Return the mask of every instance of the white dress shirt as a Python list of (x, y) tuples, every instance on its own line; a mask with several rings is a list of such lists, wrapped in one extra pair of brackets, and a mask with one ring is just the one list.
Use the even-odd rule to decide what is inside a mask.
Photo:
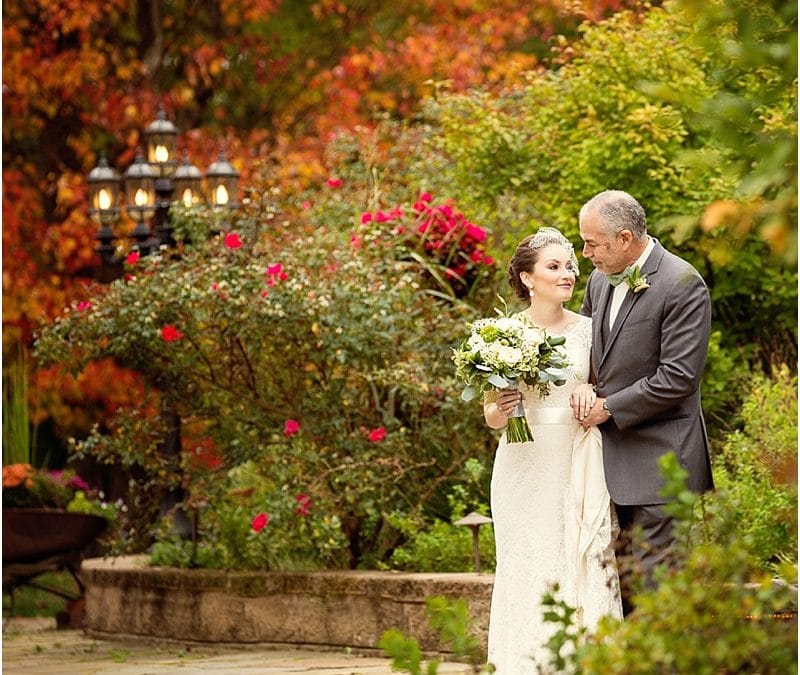
[[(612, 329), (622, 303), (626, 294), (630, 290), (626, 281), (624, 281), (614, 288), (612, 298), (611, 305), (609, 311), (609, 329)], [(654, 240), (648, 236), (648, 243), (645, 249), (633, 265), (639, 265), (640, 269), (643, 267), (655, 244)]]

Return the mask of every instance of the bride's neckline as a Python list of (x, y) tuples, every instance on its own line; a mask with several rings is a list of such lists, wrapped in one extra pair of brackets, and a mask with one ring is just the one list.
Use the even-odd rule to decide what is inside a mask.
[(545, 330), (550, 336), (563, 336), (572, 331), (581, 321), (581, 315), (579, 314), (575, 315), (574, 317), (570, 316), (570, 321), (557, 330), (552, 329), (546, 326), (540, 326), (534, 322), (526, 312), (523, 311), (519, 313), (530, 323), (538, 328)]

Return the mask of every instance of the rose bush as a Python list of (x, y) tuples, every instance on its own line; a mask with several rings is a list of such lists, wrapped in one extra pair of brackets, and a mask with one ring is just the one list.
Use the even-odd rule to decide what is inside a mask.
[[(424, 277), (437, 261), (410, 259), (406, 242), (399, 243), (392, 223), (357, 223), (359, 246), (352, 245), (352, 224), (317, 232), (314, 237), (282, 238), (279, 231), (259, 233), (256, 221), (245, 216), (234, 228), (202, 243), (185, 245), (174, 258), (166, 252), (129, 262), (127, 276), (96, 293), (89, 306), (73, 307), (39, 334), (35, 353), (42, 363), (68, 363), (77, 370), (92, 359), (110, 356), (141, 373), (183, 420), (219, 452), (219, 467), (199, 466), (185, 455), (172, 485), (184, 484), (190, 495), (183, 507), (198, 518), (198, 531), (209, 539), (204, 561), (225, 566), (276, 564), (304, 541), (311, 547), (302, 556), (305, 565), (359, 566), (386, 560), (404, 536), (386, 518), (392, 512), (448, 515), (444, 489), (469, 457), (490, 457), (493, 441), (478, 416), (466, 417), (455, 390), (449, 355), (454, 336), (460, 335), (473, 310), (455, 300), (434, 300)], [(164, 414), (148, 417), (129, 410), (118, 416), (116, 427), (75, 442), (74, 451), (150, 468), (150, 479), (164, 469), (155, 450), (168, 433)], [(221, 475), (234, 476), (244, 466), (259, 477), (262, 502), (241, 504), (242, 493), (220, 492), (212, 487)], [(282, 535), (281, 508), (300, 493), (310, 498), (309, 532)], [(262, 512), (271, 514), (262, 532), (270, 550), (250, 554), (251, 519)], [(345, 545), (343, 554), (332, 556), (328, 541)]]

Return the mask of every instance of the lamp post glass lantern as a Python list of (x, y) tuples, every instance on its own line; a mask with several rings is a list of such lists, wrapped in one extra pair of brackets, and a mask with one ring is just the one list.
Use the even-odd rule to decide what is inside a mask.
[(89, 215), (101, 226), (96, 238), (98, 242), (97, 250), (104, 261), (112, 258), (115, 250), (113, 243), (114, 233), (111, 226), (119, 218), (120, 210), (119, 206), (120, 202), (121, 177), (117, 171), (108, 165), (106, 156), (102, 153), (97, 167), (92, 170), (87, 177), (89, 204)]
[(102, 154), (96, 167), (90, 172), (87, 178), (90, 207), (88, 214), (100, 224), (112, 223), (119, 217), (119, 198), (121, 179), (119, 173), (113, 168), (109, 166), (106, 156)]
[(157, 114), (157, 118), (146, 127), (144, 134), (147, 150), (147, 157), (149, 162), (158, 172), (159, 177), (168, 177), (174, 172), (177, 165), (177, 143), (178, 129), (172, 122), (167, 119), (163, 105), (160, 105)]
[(188, 152), (184, 151), (183, 160), (174, 173), (173, 180), (174, 191), (178, 201), (182, 203), (187, 209), (198, 204), (202, 198), (202, 192), (203, 178), (200, 170), (189, 161)]
[(206, 173), (207, 202), (215, 209), (227, 208), (234, 209), (240, 205), (236, 201), (237, 190), (239, 174), (227, 160), (224, 150), (220, 150), (217, 161), (211, 164)]

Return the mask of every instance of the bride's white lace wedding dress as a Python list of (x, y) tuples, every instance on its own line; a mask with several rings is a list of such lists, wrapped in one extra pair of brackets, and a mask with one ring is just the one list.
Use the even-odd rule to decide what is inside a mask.
[(591, 319), (580, 316), (565, 332), (565, 347), (575, 378), (560, 387), (551, 386), (549, 395), (542, 400), (535, 389), (523, 392), (526, 415), (534, 437), (534, 442), (507, 444), (503, 434), (496, 453), (491, 484), (491, 508), (496, 541), (497, 561), (490, 614), (488, 658), (500, 675), (519, 675), (537, 672), (537, 666), (549, 662), (545, 644), (556, 628), (542, 619), (541, 597), (555, 581), (561, 587), (560, 597), (579, 609), (578, 618), (590, 631), (601, 615), (622, 616), (612, 542), (616, 527), (603, 475), (600, 432), (594, 427), (585, 432), (573, 418), (568, 398), (576, 385), (588, 381)]

